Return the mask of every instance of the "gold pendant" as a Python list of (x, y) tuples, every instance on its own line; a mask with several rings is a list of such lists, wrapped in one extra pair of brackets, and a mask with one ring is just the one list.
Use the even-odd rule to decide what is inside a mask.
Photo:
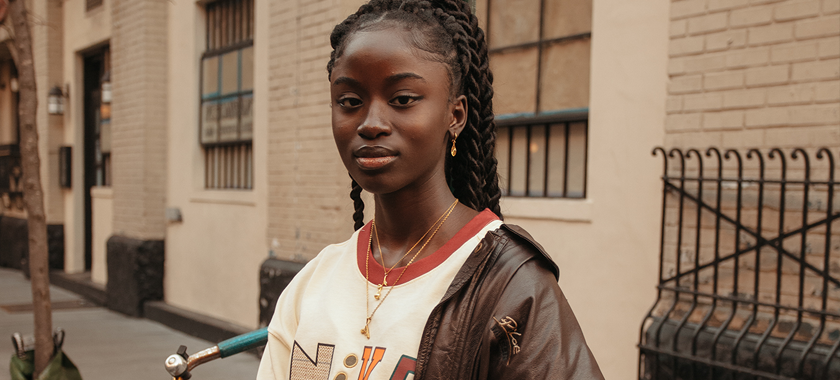
[(381, 295), (381, 293), (383, 286), (381, 283), (378, 287), (377, 293), (374, 296), (375, 300), (379, 300)]
[(361, 334), (366, 336), (367, 339), (370, 339), (369, 325), (371, 318), (367, 318), (366, 321), (366, 323), (363, 329), (361, 329)]
[(383, 283), (378, 286), (378, 288), (377, 292), (374, 296), (375, 300), (379, 300), (380, 299), (382, 290), (384, 286), (387, 286), (387, 274), (386, 277), (383, 281)]

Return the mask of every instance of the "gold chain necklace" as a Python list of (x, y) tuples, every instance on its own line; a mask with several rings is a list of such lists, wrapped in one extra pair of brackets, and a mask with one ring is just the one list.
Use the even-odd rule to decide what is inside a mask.
[(386, 267), (382, 253), (381, 246), (378, 235), (378, 231), (376, 227), (375, 220), (372, 221), (372, 228), (379, 253), (381, 263), (384, 273), (383, 282), (378, 287), (377, 293), (373, 296), (376, 300), (380, 300), (382, 288), (389, 285), (387, 283), (387, 278), (391, 271), (404, 259), (405, 259), (418, 244), (426, 238), (426, 237), (432, 230), (444, 217), (449, 215), (456, 205), (458, 201), (457, 198), (449, 207), (430, 227), (412, 247), (408, 249), (404, 255), (389, 268)]
[(395, 282), (388, 290), (382, 299), (377, 305), (371, 313), (369, 309), (369, 258), (372, 254), (371, 241), (373, 234), (372, 232), (369, 238), (368, 249), (366, 253), (366, 271), (365, 275), (366, 305), (366, 314), (368, 314), (366, 319), (364, 328), (361, 329), (361, 334), (365, 335), (367, 339), (370, 339), (370, 331), (369, 326), (373, 316), (397, 284), (408, 268), (415, 260), (419, 254), (433, 238), (451, 214), (458, 202), (457, 198), (456, 200), (448, 209), (442, 217), (442, 221), (438, 224), (436, 221), (437, 226), (432, 233), (419, 249), (415, 253), (411, 260), (405, 266)]

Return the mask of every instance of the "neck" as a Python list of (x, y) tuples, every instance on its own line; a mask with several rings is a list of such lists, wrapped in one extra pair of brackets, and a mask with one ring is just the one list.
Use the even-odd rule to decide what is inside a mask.
[(414, 242), (420, 238), (428, 229), (449, 207), (456, 200), (444, 182), (444, 186), (430, 186), (420, 191), (407, 192), (407, 191), (389, 194), (375, 195), (375, 218), (380, 237), (410, 239), (415, 236)]
[[(455, 199), (444, 180), (431, 186), (424, 186), (422, 191), (403, 191), (398, 193), (375, 195), (376, 206), (375, 217), (380, 246), (374, 242), (372, 247), (377, 258), (380, 251), (387, 267), (394, 265), (401, 266), (406, 264), (434, 231), (429, 230), (453, 203)], [(417, 256), (417, 260), (432, 254), (461, 229), (477, 212), (459, 203), (426, 246)], [(428, 230), (429, 233), (408, 257), (397, 263), (410, 247), (416, 243)]]

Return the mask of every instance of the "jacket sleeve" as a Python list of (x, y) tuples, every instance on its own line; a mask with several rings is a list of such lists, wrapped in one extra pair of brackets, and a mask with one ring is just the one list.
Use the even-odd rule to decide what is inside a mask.
[(573, 379), (578, 380), (603, 379), (600, 369), (586, 343), (580, 327), (552, 272), (542, 260), (535, 258), (522, 264), (505, 287), (494, 309), (479, 351), (479, 378), (504, 380), (509, 379)]

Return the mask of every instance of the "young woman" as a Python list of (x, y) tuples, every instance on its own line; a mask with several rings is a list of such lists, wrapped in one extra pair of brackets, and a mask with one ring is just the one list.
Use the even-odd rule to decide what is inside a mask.
[[(282, 294), (269, 327), (269, 340), (260, 367), (258, 379), (372, 379), (507, 379), (602, 379), (601, 373), (584, 340), (578, 324), (557, 284), (558, 268), (522, 228), (501, 223), (494, 143), (495, 136), (492, 109), (492, 89), (484, 35), (465, 0), (373, 0), (336, 27), (331, 36), (333, 51), (328, 67), (331, 90), (332, 126), (338, 152), (353, 180), (351, 195), (356, 207), (354, 217), (357, 231), (348, 241), (327, 247), (300, 272)], [(362, 188), (374, 194), (375, 212), (372, 222), (363, 224)]]

